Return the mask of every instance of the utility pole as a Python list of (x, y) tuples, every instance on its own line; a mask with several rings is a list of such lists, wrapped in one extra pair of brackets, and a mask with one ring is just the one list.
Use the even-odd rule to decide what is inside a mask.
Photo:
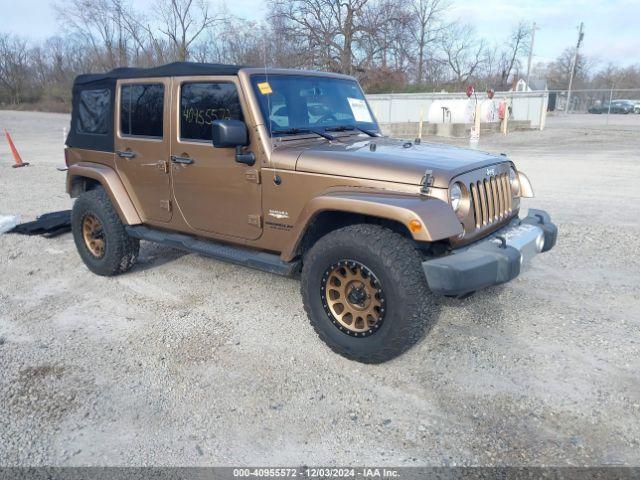
[(535, 22), (534, 21), (532, 26), (531, 33), (531, 40), (529, 52), (528, 61), (526, 80), (527, 87), (529, 87), (530, 75), (531, 67), (533, 52), (535, 35), (535, 31), (538, 29)]
[(579, 51), (584, 35), (583, 30), (585, 24), (581, 21), (579, 29), (578, 39), (574, 56), (572, 61), (571, 68), (568, 90), (567, 97), (567, 101), (565, 111), (567, 114), (569, 111), (572, 85), (576, 67)]

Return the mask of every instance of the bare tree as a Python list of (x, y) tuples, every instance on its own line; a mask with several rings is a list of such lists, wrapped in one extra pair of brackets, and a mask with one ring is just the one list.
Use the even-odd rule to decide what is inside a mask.
[(484, 59), (485, 43), (483, 39), (477, 40), (473, 27), (467, 24), (456, 23), (449, 26), (439, 42), (444, 56), (445, 61), (451, 70), (456, 87), (461, 89), (465, 85), (478, 69)]
[(65, 31), (82, 42), (86, 48), (90, 49), (98, 67), (104, 69), (109, 69), (128, 64), (128, 34), (125, 28), (125, 18), (128, 14), (127, 7), (123, 0), (65, 0), (54, 5), (60, 24)]
[(365, 20), (365, 10), (368, 0), (269, 0), (270, 12), (269, 16), (275, 36), (294, 43), (298, 48), (297, 56), (302, 57), (309, 66), (349, 74), (354, 74), (355, 55), (359, 40), (370, 30)]
[(410, 58), (410, 42), (412, 22), (411, 14), (402, 0), (378, 0), (367, 5), (363, 12), (362, 24), (366, 26), (358, 42), (358, 50), (354, 55), (356, 62), (356, 70), (360, 71), (378, 68), (391, 71), (404, 71), (409, 68)]
[(530, 46), (531, 34), (531, 27), (523, 22), (520, 22), (512, 32), (506, 45), (507, 49), (502, 52), (500, 62), (501, 67), (499, 87), (504, 88), (508, 87), (508, 81), (514, 67), (519, 68), (519, 58), (527, 54)]
[(0, 36), (0, 84), (8, 94), (9, 101), (13, 103), (19, 104), (23, 101), (29, 77), (29, 71), (27, 45), (24, 40), (14, 36), (4, 34)]
[(170, 49), (162, 34), (152, 20), (146, 15), (130, 9), (122, 18), (123, 23), (125, 30), (129, 33), (131, 40), (131, 59), (132, 63), (138, 66), (151, 66), (166, 63), (173, 58), (169, 51)]
[[(548, 84), (550, 89), (566, 89), (568, 84), (571, 70), (572, 59), (575, 53), (575, 47), (565, 49), (559, 57), (547, 67), (547, 76)], [(588, 85), (589, 75), (592, 65), (592, 61), (582, 54), (577, 55), (573, 85), (576, 88), (584, 88)]]
[[(449, 0), (269, 0), (267, 21), (258, 22), (236, 17), (223, 8), (212, 13), (208, 5), (216, 0), (159, 0), (154, 8), (134, 9), (134, 0), (55, 0), (61, 35), (36, 43), (0, 32), (0, 101), (12, 103), (41, 101), (57, 110), (68, 108), (72, 82), (77, 74), (102, 71), (121, 66), (149, 67), (177, 60), (320, 69), (356, 75), (368, 92), (462, 89), (471, 81), (479, 88), (508, 88), (529, 48), (530, 28), (522, 22), (515, 27), (505, 42), (489, 49), (483, 39), (477, 37), (472, 27), (458, 22), (445, 24)], [(610, 65), (593, 75), (594, 65), (592, 58), (578, 55), (574, 85), (578, 88), (608, 88), (612, 85), (635, 89), (640, 83), (640, 65), (623, 68)], [(567, 49), (553, 62), (536, 68), (535, 76), (547, 79), (550, 88), (566, 89), (574, 50)]]
[(439, 37), (446, 28), (441, 19), (442, 14), (449, 6), (448, 0), (414, 0), (410, 8), (413, 14), (414, 22), (414, 27), (412, 31), (412, 36), (416, 46), (416, 58), (415, 62), (416, 74), (416, 82), (420, 84), (424, 83), (427, 54), (429, 48)]
[(61, 0), (55, 7), (61, 24), (68, 33), (77, 38), (91, 50), (99, 68), (108, 69), (132, 64), (144, 66), (149, 66), (174, 60), (182, 61), (187, 60), (195, 43), (207, 29), (212, 28), (220, 19), (210, 12), (208, 2), (201, 0), (161, 0), (151, 15), (138, 12), (134, 9), (130, 0)]
[(220, 19), (210, 13), (208, 3), (203, 0), (196, 1), (192, 0), (161, 0), (158, 6), (158, 16), (161, 23), (159, 29), (168, 39), (171, 46), (174, 52), (175, 59), (179, 61), (186, 61), (189, 57), (189, 49), (199, 36), (207, 29), (215, 25)]
[(592, 88), (610, 88), (614, 86), (617, 88), (637, 88), (640, 84), (640, 65), (633, 65), (626, 67), (619, 67), (614, 64), (610, 63), (592, 77)]
[(276, 43), (265, 25), (252, 21), (246, 20), (229, 15), (223, 12), (221, 21), (213, 28), (207, 29), (202, 40), (193, 47), (192, 58), (199, 62), (211, 62), (255, 66), (281, 64), (275, 57), (278, 52)]

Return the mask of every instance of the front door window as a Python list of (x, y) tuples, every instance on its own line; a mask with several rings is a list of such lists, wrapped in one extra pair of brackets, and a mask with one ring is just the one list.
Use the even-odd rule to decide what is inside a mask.
[(206, 82), (198, 83), (186, 83), (182, 85), (180, 107), (180, 139), (211, 142), (211, 125), (214, 120), (221, 120), (230, 119), (243, 120), (237, 89), (234, 84), (221, 82), (217, 83)]

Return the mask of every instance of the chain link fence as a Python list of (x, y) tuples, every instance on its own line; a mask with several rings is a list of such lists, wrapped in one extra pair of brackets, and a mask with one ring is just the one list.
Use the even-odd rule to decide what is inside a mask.
[(548, 112), (554, 112), (579, 113), (602, 114), (616, 115), (621, 114), (640, 114), (640, 88), (628, 89), (612, 89), (583, 89), (573, 90), (569, 93), (567, 90), (555, 90), (549, 91)]

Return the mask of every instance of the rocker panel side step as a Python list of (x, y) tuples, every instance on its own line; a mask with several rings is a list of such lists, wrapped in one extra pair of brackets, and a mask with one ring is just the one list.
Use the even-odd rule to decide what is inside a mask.
[(153, 229), (145, 226), (138, 225), (136, 226), (126, 226), (127, 233), (132, 237), (165, 245), (174, 248), (190, 252), (198, 253), (218, 259), (280, 275), (290, 277), (294, 276), (299, 271), (300, 261), (286, 262), (282, 261), (278, 255), (227, 245), (211, 240), (204, 240), (184, 234)]

